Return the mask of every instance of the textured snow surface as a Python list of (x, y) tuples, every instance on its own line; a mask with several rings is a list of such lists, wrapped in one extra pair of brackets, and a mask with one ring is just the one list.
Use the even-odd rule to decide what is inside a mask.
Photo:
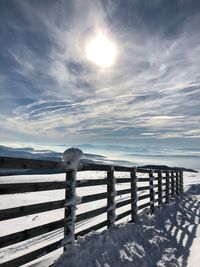
[(185, 177), (185, 186), (186, 192), (183, 196), (179, 197), (172, 203), (168, 205), (164, 205), (162, 209), (156, 208), (153, 216), (146, 215), (138, 219), (137, 223), (116, 226), (109, 230), (106, 230), (101, 233), (93, 232), (83, 237), (78, 239), (76, 245), (59, 258), (55, 265), (57, 267), (78, 267), (82, 266), (95, 267), (110, 267), (114, 266), (119, 267), (136, 266), (140, 267), (142, 266), (153, 267), (158, 266), (162, 267), (185, 266), (194, 267), (199, 266), (200, 258), (199, 254), (200, 242), (200, 179), (199, 174), (187, 174)]

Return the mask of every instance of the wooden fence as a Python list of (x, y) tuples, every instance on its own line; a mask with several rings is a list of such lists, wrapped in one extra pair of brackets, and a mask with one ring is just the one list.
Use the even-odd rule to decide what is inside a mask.
[[(176, 170), (163, 171), (117, 166), (92, 164), (84, 165), (79, 165), (78, 171), (99, 171), (106, 172), (106, 177), (103, 179), (77, 180), (75, 171), (65, 168), (56, 162), (40, 160), (24, 159), (0, 157), (0, 168), (6, 170), (7, 174), (11, 174), (10, 170), (15, 168), (15, 173), (22, 174), (21, 170), (28, 170), (24, 173), (52, 173), (56, 171), (66, 173), (66, 177), (65, 181), (44, 182), (16, 183), (7, 183), (0, 184), (0, 195), (63, 189), (65, 190), (65, 199), (43, 203), (23, 206), (0, 210), (0, 221), (10, 220), (24, 216), (31, 215), (64, 208), (64, 215), (62, 219), (45, 224), (36, 227), (0, 237), (0, 248), (2, 248), (31, 239), (44, 234), (53, 232), (58, 229), (64, 228), (64, 235), (62, 239), (9, 261), (0, 263), (1, 267), (20, 266), (34, 260), (64, 246), (65, 248), (72, 243), (78, 236), (82, 236), (93, 230), (97, 230), (107, 227), (112, 227), (115, 223), (128, 216), (131, 216), (131, 222), (135, 221), (138, 213), (142, 210), (153, 213), (155, 205), (160, 206), (164, 203), (169, 203), (172, 198), (183, 192), (183, 172)], [(85, 187), (99, 186), (104, 184), (107, 188), (106, 192), (88, 195), (82, 197), (80, 203), (76, 201), (76, 188)], [(99, 208), (75, 215), (75, 206), (103, 199), (107, 199), (107, 205)], [(107, 214), (106, 220), (100, 222), (95, 225), (75, 233), (75, 224), (90, 218), (92, 218), (102, 214)], [(116, 215), (117, 209), (125, 206), (130, 205), (131, 209)], [(116, 202), (116, 197), (120, 196), (130, 194), (130, 198)], [(127, 173), (129, 178), (115, 178), (117, 172), (120, 173)], [(128, 189), (116, 190), (117, 185), (124, 184), (130, 185)], [(149, 201), (141, 204), (141, 200)]]

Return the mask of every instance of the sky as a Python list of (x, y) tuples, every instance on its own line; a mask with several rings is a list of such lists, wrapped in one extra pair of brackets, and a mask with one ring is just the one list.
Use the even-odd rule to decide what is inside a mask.
[[(0, 141), (2, 145), (15, 146), (23, 146), (27, 144), (48, 146), (79, 145), (85, 148), (105, 150), (122, 152), (119, 156), (125, 155), (123, 148), (128, 147), (128, 154), (138, 154), (138, 150), (144, 151), (144, 155), (177, 155), (188, 158), (188, 162), (193, 160), (193, 155), (197, 161), (200, 156), (200, 110), (199, 106), (200, 98), (200, 36), (199, 32), (200, 18), (200, 0), (156, 0), (152, 1), (142, 0), (83, 0), (67, 0), (63, 1), (43, 0), (0, 0)], [(111, 67), (100, 67), (90, 60), (87, 55), (87, 44), (100, 34), (104, 35), (115, 47), (115, 59)], [(100, 50), (100, 58), (104, 56)]]

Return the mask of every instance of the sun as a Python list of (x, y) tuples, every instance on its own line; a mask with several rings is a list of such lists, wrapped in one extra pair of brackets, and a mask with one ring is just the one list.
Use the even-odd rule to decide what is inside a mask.
[(87, 59), (91, 61), (101, 68), (108, 68), (112, 66), (114, 64), (116, 57), (117, 52), (116, 47), (113, 42), (108, 39), (107, 36), (106, 36), (102, 34), (98, 34), (95, 38), (91, 39), (90, 39), (86, 45), (86, 53)]

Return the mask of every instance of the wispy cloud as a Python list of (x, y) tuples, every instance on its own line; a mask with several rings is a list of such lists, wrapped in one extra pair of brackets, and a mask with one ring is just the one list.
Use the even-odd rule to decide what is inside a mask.
[[(199, 112), (200, 60), (200, 40), (198, 26), (200, 22), (200, 7), (193, 1), (174, 1), (173, 5), (166, 1), (100, 1), (18, 1), (1, 4), (2, 15), (0, 20), (2, 31), (1, 37), (2, 48), (0, 54), (1, 59), (0, 94), (3, 101), (1, 108), (0, 125), (4, 132), (9, 132), (16, 139), (25, 138), (34, 140), (34, 138), (57, 142), (68, 140), (86, 141), (91, 140), (114, 140), (123, 142), (127, 140), (157, 138), (161, 139), (180, 138), (198, 139), (200, 137), (199, 128), (200, 116)], [(118, 56), (115, 65), (109, 69), (102, 69), (95, 66), (87, 60), (85, 53), (85, 46), (88, 39), (99, 31), (103, 31), (114, 41), (118, 50)]]

